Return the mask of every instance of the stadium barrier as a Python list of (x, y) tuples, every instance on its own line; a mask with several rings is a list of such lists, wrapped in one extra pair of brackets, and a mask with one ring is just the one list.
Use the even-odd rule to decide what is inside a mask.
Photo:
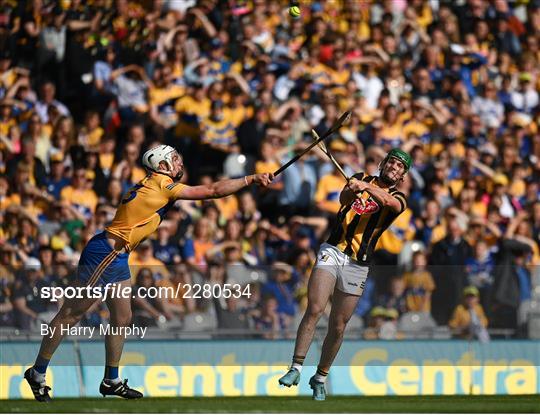
[[(485, 344), (458, 340), (446, 341), (368, 341), (346, 340), (328, 379), (328, 391), (332, 394), (349, 395), (536, 394), (540, 393), (540, 347), (538, 342), (527, 340), (493, 341)], [(307, 395), (311, 393), (307, 380), (315, 368), (322, 344), (317, 340), (310, 349), (300, 388), (280, 388), (277, 381), (287, 368), (294, 343), (290, 340), (133, 340), (126, 343), (122, 363), (121, 376), (130, 379), (130, 384), (148, 396), (206, 396)], [(104, 345), (100, 342), (73, 340), (66, 340), (60, 347), (53, 360), (48, 375), (48, 383), (57, 397), (85, 397), (98, 396), (98, 386), (103, 374)], [(31, 398), (31, 393), (22, 376), (26, 367), (30, 365), (39, 347), (39, 342), (1, 341), (0, 346), (1, 353), (0, 380), (0, 399)]]

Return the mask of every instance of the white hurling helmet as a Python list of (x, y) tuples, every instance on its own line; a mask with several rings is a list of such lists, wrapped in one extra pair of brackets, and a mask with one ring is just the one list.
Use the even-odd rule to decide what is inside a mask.
[[(174, 154), (178, 154), (177, 150), (174, 147), (166, 145), (159, 145), (150, 149), (143, 154), (142, 159), (143, 166), (152, 171), (156, 172), (160, 172), (164, 173), (168, 175), (172, 175), (173, 165), (172, 158)], [(160, 166), (160, 162), (164, 162), (167, 166), (167, 170), (163, 170)]]

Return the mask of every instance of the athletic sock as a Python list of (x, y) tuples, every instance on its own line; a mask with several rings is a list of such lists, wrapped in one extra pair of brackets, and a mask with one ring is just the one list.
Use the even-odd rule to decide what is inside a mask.
[(46, 377), (45, 373), (41, 373), (39, 372), (33, 367), (30, 373), (31, 376), (34, 381), (41, 384), (45, 383), (45, 377)]
[(319, 367), (318, 367), (315, 375), (314, 380), (318, 382), (325, 383), (327, 377), (329, 372), (324, 370)]
[(48, 366), (51, 359), (47, 359), (38, 354), (38, 355), (34, 364), (33, 368), (35, 373), (39, 373), (40, 374), (45, 375)]
[(305, 356), (294, 355), (291, 367), (297, 370), (301, 373), (303, 365), (305, 358)]
[(108, 384), (109, 383), (117, 383), (121, 381), (120, 377), (119, 376), (119, 370), (118, 366), (108, 366), (108, 364), (105, 368), (104, 380), (106, 380)]

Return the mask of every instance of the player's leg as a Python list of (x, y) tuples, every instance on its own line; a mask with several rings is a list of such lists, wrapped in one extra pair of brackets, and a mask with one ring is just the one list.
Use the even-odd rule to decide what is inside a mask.
[[(107, 297), (107, 304), (110, 314), (109, 324), (111, 330), (106, 336), (105, 340), (106, 360), (104, 378), (100, 386), (100, 392), (103, 396), (110, 395), (114, 395), (122, 397), (126, 399), (135, 399), (143, 397), (142, 393), (130, 388), (127, 384), (127, 380), (122, 381), (119, 376), (119, 366), (125, 341), (125, 337), (122, 330), (117, 329), (124, 328), (130, 325), (132, 320), (131, 299), (131, 291), (125, 290), (130, 293), (124, 298), (121, 296)], [(126, 287), (131, 287), (129, 268), (127, 264), (127, 254), (122, 254), (111, 266), (106, 275), (104, 275), (104, 281), (116, 284), (114, 292), (119, 293), (123, 293)]]
[(310, 379), (309, 383), (313, 391), (313, 398), (316, 400), (325, 400), (326, 395), (325, 382), (332, 364), (341, 346), (345, 329), (357, 306), (359, 299), (363, 292), (369, 269), (369, 268), (348, 262), (339, 272), (336, 285), (332, 300), (332, 306), (329, 321), (327, 334), (324, 340), (320, 359), (316, 374)]
[(322, 371), (324, 375), (327, 374), (341, 346), (345, 329), (348, 322), (354, 313), (360, 297), (356, 295), (349, 294), (336, 289), (334, 293), (327, 334), (324, 340), (322, 349), (321, 358), (318, 367), (318, 371)]
[(331, 294), (334, 289), (336, 279), (331, 273), (319, 267), (314, 270), (308, 283), (308, 304), (305, 312), (298, 329), (297, 334), (294, 353), (296, 355), (305, 357), (312, 342), (316, 326), (324, 311), (329, 300)]
[(346, 293), (336, 288), (332, 301), (332, 306), (328, 326), (328, 331), (323, 343), (322, 352), (316, 374), (309, 381), (310, 385), (313, 390), (313, 398), (316, 400), (325, 400), (326, 395), (325, 386), (326, 379), (331, 366), (341, 346), (345, 329), (347, 324), (355, 310), (360, 297), (359, 296)]
[[(78, 298), (66, 299), (60, 310), (49, 324), (49, 334), (43, 337), (38, 355), (33, 366), (25, 371), (24, 376), (31, 388), (37, 401), (46, 401), (50, 400), (48, 393), (49, 388), (45, 384), (45, 377), (47, 368), (52, 357), (65, 335), (63, 329), (76, 325), (82, 318), (86, 312), (98, 299), (93, 298), (84, 297)], [(76, 282), (73, 286), (78, 287), (82, 286), (82, 282)]]
[(327, 270), (322, 267), (316, 267), (312, 272), (308, 284), (308, 305), (300, 324), (297, 333), (293, 358), (291, 368), (283, 377), (278, 380), (280, 384), (288, 387), (298, 384), (303, 363), (313, 339), (316, 326), (325, 309), (331, 294), (334, 289), (336, 278)]

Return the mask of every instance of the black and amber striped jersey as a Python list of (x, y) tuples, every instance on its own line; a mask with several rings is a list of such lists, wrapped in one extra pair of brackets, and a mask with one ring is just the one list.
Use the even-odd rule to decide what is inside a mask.
[[(374, 249), (380, 236), (407, 207), (407, 203), (404, 194), (398, 191), (395, 187), (384, 189), (398, 199), (402, 207), (398, 213), (388, 207), (381, 206), (368, 192), (364, 192), (349, 205), (342, 205), (337, 215), (336, 224), (327, 242), (335, 247), (353, 259), (363, 264), (368, 264), (371, 260)], [(377, 186), (377, 176), (370, 176), (363, 173), (357, 173), (353, 177)], [(364, 200), (364, 204), (360, 202), (359, 197)]]

